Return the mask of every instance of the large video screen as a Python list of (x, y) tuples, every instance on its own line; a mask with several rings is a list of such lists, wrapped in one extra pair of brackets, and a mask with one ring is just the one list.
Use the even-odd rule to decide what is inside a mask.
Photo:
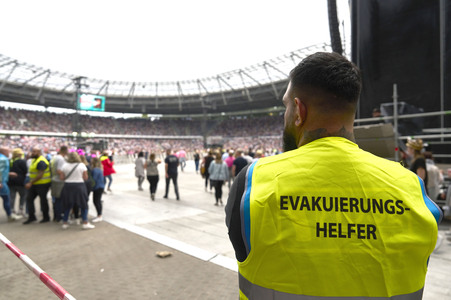
[(104, 112), (105, 110), (105, 98), (106, 97), (97, 95), (89, 94), (80, 94), (78, 98), (78, 109), (82, 110), (91, 111), (100, 111)]

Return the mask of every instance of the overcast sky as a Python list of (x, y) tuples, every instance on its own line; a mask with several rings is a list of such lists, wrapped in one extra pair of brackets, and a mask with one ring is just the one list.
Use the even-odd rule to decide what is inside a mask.
[[(221, 1), (207, 0), (140, 1), (136, 0), (118, 1), (89, 0), (67, 1), (55, 0), (25, 1), (3, 1), (0, 13), (1, 42), (0, 53), (18, 60), (53, 70), (100, 79), (132, 81), (173, 81), (205, 77), (251, 65), (311, 45), (330, 41), (327, 8), (327, 0), (280, 0), (276, 1), (234, 0)], [(348, 0), (338, 0), (340, 22), (345, 21), (345, 29), (349, 30)]]

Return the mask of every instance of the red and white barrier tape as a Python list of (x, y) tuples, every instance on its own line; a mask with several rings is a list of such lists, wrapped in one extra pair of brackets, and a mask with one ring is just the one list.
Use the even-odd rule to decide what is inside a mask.
[(33, 273), (56, 295), (61, 299), (68, 300), (77, 300), (71, 295), (63, 288), (52, 278), (46, 273), (18, 248), (7, 239), (4, 235), (0, 233), (0, 240), (4, 243), (6, 247), (14, 253)]

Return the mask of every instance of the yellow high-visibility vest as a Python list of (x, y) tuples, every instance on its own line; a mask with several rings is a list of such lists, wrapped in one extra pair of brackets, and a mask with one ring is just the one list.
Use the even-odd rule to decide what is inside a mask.
[(434, 249), (437, 237), (438, 223), (442, 216), (440, 210), (427, 196), (421, 179), (398, 163), (386, 160), (359, 149), (357, 145), (346, 139), (337, 137), (329, 137), (316, 140), (297, 149), (279, 155), (261, 159), (247, 169), (245, 191), (241, 201), (241, 215), (243, 227), (243, 237), (248, 255), (245, 261), (239, 263), (240, 299), (321, 299), (325, 297), (370, 299), (374, 297), (386, 298), (397, 296), (403, 299), (421, 299), (426, 275), (428, 258)]
[(34, 183), (34, 185), (45, 184), (50, 183), (51, 181), (51, 175), (49, 162), (42, 156), (41, 156), (36, 159), (33, 159), (29, 169), (29, 174), (30, 180), (32, 180), (37, 177), (38, 172), (37, 166), (39, 162), (43, 161), (45, 162), (47, 166), (45, 170), (42, 178)]

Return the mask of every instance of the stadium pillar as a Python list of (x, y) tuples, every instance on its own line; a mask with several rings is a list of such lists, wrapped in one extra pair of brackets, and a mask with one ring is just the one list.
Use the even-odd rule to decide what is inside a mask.
[(80, 140), (81, 128), (80, 129), (79, 116), (79, 107), (78, 103), (82, 85), (81, 80), (87, 77), (78, 76), (80, 77), (77, 77), (73, 78), (73, 82), (75, 86), (75, 99), (74, 103), (75, 107), (74, 107), (76, 112), (73, 116), (72, 121), (72, 128), (73, 132), (77, 133), (75, 137), (75, 142), (76, 140), (77, 145)]

